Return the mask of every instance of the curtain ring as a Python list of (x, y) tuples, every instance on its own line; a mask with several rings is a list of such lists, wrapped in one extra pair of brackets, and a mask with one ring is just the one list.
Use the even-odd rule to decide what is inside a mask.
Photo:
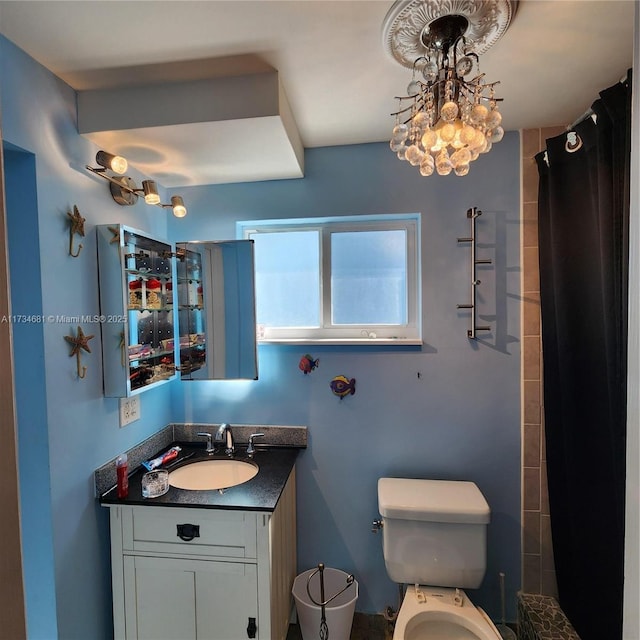
[(582, 140), (579, 135), (575, 132), (572, 131), (567, 133), (567, 138), (565, 144), (565, 150), (569, 153), (573, 153), (580, 149), (583, 144)]

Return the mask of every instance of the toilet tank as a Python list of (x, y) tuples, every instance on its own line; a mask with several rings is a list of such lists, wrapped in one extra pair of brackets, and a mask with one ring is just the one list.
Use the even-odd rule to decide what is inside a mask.
[(383, 550), (386, 568), (389, 576), (394, 582), (447, 587), (479, 588), (486, 570), (486, 532), (490, 517), (490, 511), (487, 501), (473, 482), (395, 478), (380, 478), (378, 482), (378, 505), (383, 524)]

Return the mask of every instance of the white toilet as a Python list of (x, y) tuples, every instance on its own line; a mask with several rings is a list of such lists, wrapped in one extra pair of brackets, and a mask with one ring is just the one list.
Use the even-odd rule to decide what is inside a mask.
[(483, 610), (474, 606), (461, 588), (479, 588), (486, 570), (486, 531), (490, 516), (489, 506), (477, 486), (473, 482), (391, 478), (380, 478), (378, 482), (378, 502), (382, 523), (384, 560), (389, 577), (395, 582), (409, 584), (396, 620), (393, 640), (500, 640), (501, 635)]

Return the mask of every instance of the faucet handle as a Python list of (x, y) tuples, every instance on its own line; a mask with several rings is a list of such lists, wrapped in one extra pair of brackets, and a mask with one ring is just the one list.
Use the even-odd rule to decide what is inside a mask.
[(255, 448), (253, 443), (253, 439), (257, 437), (264, 437), (265, 433), (254, 433), (249, 436), (249, 440), (247, 450), (247, 455), (251, 455), (255, 453)]
[(208, 432), (198, 432), (196, 435), (207, 438), (206, 452), (211, 453), (215, 451), (215, 447), (212, 442), (212, 434)]

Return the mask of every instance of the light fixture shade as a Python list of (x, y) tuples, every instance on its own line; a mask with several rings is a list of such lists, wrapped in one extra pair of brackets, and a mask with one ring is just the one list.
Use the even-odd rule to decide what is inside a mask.
[(171, 196), (171, 203), (173, 211), (173, 216), (180, 218), (187, 216), (187, 210), (184, 204), (183, 198), (180, 196)]
[(122, 175), (127, 171), (128, 163), (124, 157), (115, 155), (102, 150), (100, 150), (96, 155), (96, 163), (103, 167), (111, 170), (115, 173)]
[(142, 182), (142, 186), (144, 194), (144, 198), (146, 203), (152, 205), (156, 205), (160, 204), (160, 199), (155, 181), (150, 180), (146, 180)]

